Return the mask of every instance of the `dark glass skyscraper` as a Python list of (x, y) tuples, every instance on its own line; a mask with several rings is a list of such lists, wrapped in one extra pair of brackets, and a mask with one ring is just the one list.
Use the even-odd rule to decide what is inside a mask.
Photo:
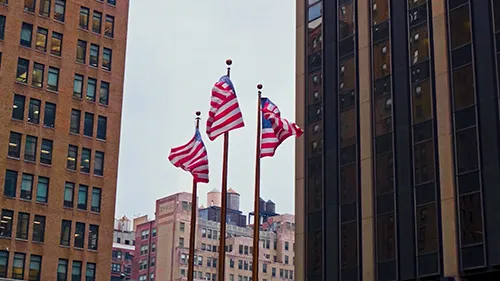
[(499, 108), (500, 36), (500, 0), (298, 0), (297, 5), (296, 120), (306, 133), (296, 143), (296, 279), (311, 281), (482, 280), (500, 280), (500, 112)]

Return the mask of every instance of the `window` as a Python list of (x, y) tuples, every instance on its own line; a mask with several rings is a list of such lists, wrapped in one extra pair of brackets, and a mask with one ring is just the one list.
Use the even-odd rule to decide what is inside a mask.
[(91, 150), (86, 148), (82, 148), (82, 155), (80, 171), (83, 173), (90, 173), (91, 159)]
[(85, 7), (81, 7), (80, 9), (79, 26), (79, 27), (83, 29), (88, 30), (89, 16), (89, 9)]
[(32, 240), (35, 242), (44, 242), (44, 238), (45, 226), (46, 218), (45, 216), (35, 215), (34, 219), (33, 230), (33, 236)]
[(47, 88), (50, 90), (54, 91), (58, 91), (59, 73), (59, 68), (49, 67), (48, 73), (48, 77)]
[(285, 250), (288, 251), (289, 249), (289, 242), (285, 242)]
[(53, 142), (52, 140), (42, 139), (42, 144), (40, 154), (40, 163), (50, 165), (52, 164), (52, 156)]
[(86, 210), (87, 208), (87, 203), (88, 187), (84, 185), (79, 185), (78, 193), (78, 197), (77, 208), (81, 210)]
[(67, 169), (72, 170), (76, 170), (76, 165), (78, 158), (78, 148), (77, 146), (69, 145), (68, 148), (67, 165)]
[(0, 40), (4, 40), (5, 30), (6, 17), (1, 15), (0, 16)]
[(44, 118), (44, 126), (46, 127), (53, 128), (55, 127), (56, 109), (56, 104), (55, 104), (47, 102), (45, 103)]
[(94, 44), (91, 44), (90, 51), (90, 57), (89, 62), (90, 66), (98, 67), (99, 51), (99, 46)]
[(31, 136), (28, 135), (26, 138), (25, 150), (24, 154), (24, 158), (26, 161), (30, 161), (35, 162), (36, 160), (37, 141), (37, 137)]
[(14, 94), (14, 98), (12, 115), (12, 119), (20, 120), (24, 120), (25, 100), (26, 100), (25, 96)]
[(98, 116), (97, 133), (97, 138), (102, 140), (106, 140), (107, 121), (107, 118), (103, 116)]
[(17, 180), (18, 174), (16, 171), (7, 170), (6, 173), (5, 177), (4, 190), (4, 195), (8, 197), (16, 197)]
[[(0, 253), (0, 277), (6, 278), (7, 276), (7, 272), (9, 256), (9, 252), (7, 251), (1, 250)], [(0, 228), (0, 232), (1, 234), (1, 230)]]
[(112, 263), (111, 271), (115, 273), (121, 273), (121, 264)]
[(107, 3), (112, 5), (116, 5), (116, 0), (107, 0)]
[(184, 248), (184, 238), (183, 237), (179, 237), (179, 246), (180, 248)]
[(111, 71), (112, 55), (112, 50), (107, 48), (103, 48), (103, 54), (102, 65), (103, 69), (110, 71)]
[(104, 163), (104, 152), (96, 151), (95, 156), (94, 171), (94, 175), (104, 176), (103, 175)]
[(75, 261), (75, 259), (72, 263), (72, 281), (79, 281), (81, 280), (82, 268), (82, 262), (80, 261)]
[(99, 226), (90, 224), (92, 225), (89, 226), (89, 230), (88, 249), (91, 250), (98, 250), (98, 240), (99, 230)]
[(102, 81), (101, 82), (100, 92), (99, 103), (104, 105), (108, 105), (109, 91), (109, 83)]
[(49, 201), (48, 200), (49, 178), (40, 176), (38, 177), (37, 190), (36, 201), (40, 203), (46, 203)]
[(64, 259), (59, 259), (58, 263), (57, 274), (57, 281), (67, 281), (67, 280), (68, 260)]
[(87, 84), (87, 88), (86, 99), (93, 102), (95, 101), (95, 97), (96, 91), (97, 80), (93, 78), (88, 78)]
[(157, 232), (156, 228), (153, 228), (152, 231), (152, 237), (156, 237), (157, 236)]
[(64, 196), (64, 201), (63, 206), (66, 207), (72, 208), (73, 207), (74, 189), (74, 183), (67, 182), (65, 183)]
[(78, 40), (77, 47), (77, 54), (76, 61), (84, 64), (86, 60), (86, 49), (87, 43), (86, 41)]
[(93, 32), (101, 34), (102, 18), (102, 13), (95, 11), (93, 13), (93, 17), (92, 30)]
[(45, 52), (47, 48), (47, 44), (48, 30), (44, 28), (39, 27), (37, 28), (36, 43), (36, 47), (34, 47), (38, 50)]
[(84, 135), (87, 136), (91, 137), (93, 136), (94, 118), (94, 114), (87, 112), (85, 112), (84, 125)]
[(112, 38), (113, 38), (114, 34), (114, 17), (109, 15), (106, 15), (105, 30), (104, 32), (105, 36)]
[(83, 86), (83, 82), (84, 78), (82, 75), (76, 74), (75, 73), (74, 80), (73, 93), (73, 97), (80, 98), (82, 98)]
[(36, 0), (24, 0), (24, 10), (30, 12), (34, 12), (36, 3)]
[(75, 232), (74, 247), (77, 248), (84, 248), (85, 234), (85, 223), (77, 222), (76, 221)]
[(71, 227), (72, 222), (68, 220), (62, 220), (61, 230), (60, 245), (65, 246), (70, 246)]
[(267, 265), (265, 262), (262, 267), (262, 271), (263, 273), (267, 273)]
[(51, 0), (41, 0), (39, 11), (39, 15), (43, 16), (48, 17), (50, 16)]
[(64, 22), (65, 18), (65, 12), (66, 0), (55, 0), (54, 15), (54, 19), (61, 22)]
[(16, 81), (22, 83), (28, 83), (28, 79), (29, 64), (29, 60), (19, 58), (18, 61), (16, 77)]
[(33, 179), (34, 179), (33, 175), (24, 173), (22, 175), (21, 192), (20, 197), (21, 199), (30, 200), (32, 199)]
[(10, 135), (8, 151), (8, 156), (11, 157), (16, 158), (20, 158), (20, 150), (22, 139), (22, 135), (18, 133), (14, 132), (11, 132)]
[(91, 207), (91, 211), (94, 212), (100, 212), (101, 200), (101, 188), (93, 187), (92, 192)]
[(52, 55), (61, 56), (62, 47), (62, 43), (63, 35), (59, 33), (55, 32), (52, 32), (51, 47), (51, 53)]
[[(10, 210), (4, 209), (2, 209), (0, 223), (0, 237), (11, 237), (12, 233), (12, 229), (13, 223), (14, 212)], [(1, 273), (0, 276), (1, 278)]]
[(30, 214), (26, 213), (19, 212), (18, 215), (17, 229), (16, 234), (16, 238), (21, 239), (27, 240), (28, 238), (29, 224)]
[(41, 101), (36, 99), (31, 98), (30, 100), (29, 107), (28, 118), (28, 122), (35, 124), (39, 124), (40, 110), (41, 105)]
[(20, 44), (23, 46), (27, 47), (31, 47), (32, 40), (33, 26), (33, 25), (26, 23), (23, 22), (22, 25), (20, 40)]
[(141, 245), (140, 251), (140, 255), (144, 255), (148, 253), (148, 245), (143, 245), (142, 247)]
[(77, 134), (81, 133), (80, 132), (80, 126), (81, 112), (80, 110), (72, 109), (71, 113), (70, 128), (70, 132)]
[(181, 222), (179, 223), (180, 227), (180, 232), (185, 232), (185, 223), (183, 222)]
[(23, 280), (24, 278), (24, 269), (25, 259), (26, 255), (23, 253), (15, 253), (14, 256), (13, 261), (12, 274), (12, 278), (14, 279), (18, 279)]

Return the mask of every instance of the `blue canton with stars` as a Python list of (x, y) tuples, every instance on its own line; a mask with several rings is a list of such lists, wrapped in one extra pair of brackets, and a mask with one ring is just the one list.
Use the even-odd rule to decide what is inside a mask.
[(201, 136), (201, 135), (198, 129), (196, 129), (195, 134), (195, 139), (198, 141), (203, 143)]
[(236, 96), (236, 92), (233, 84), (229, 77), (226, 75), (222, 76), (219, 80), (219, 82), (223, 82), (230, 86)]
[[(262, 127), (263, 129), (267, 129), (272, 128), (272, 125), (269, 119), (267, 119), (264, 117), (264, 113), (262, 113)], [(265, 108), (267, 102), (270, 102), (268, 98), (261, 98), (261, 108)]]

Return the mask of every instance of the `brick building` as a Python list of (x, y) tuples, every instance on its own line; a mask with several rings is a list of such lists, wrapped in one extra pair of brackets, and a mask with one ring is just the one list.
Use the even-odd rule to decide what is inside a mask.
[(75, 0), (0, 0), (0, 90), (0, 125), (0, 277), (30, 280), (95, 280), (109, 280), (110, 275), (117, 174), (129, 0), (101, 0), (93, 1)]
[[(145, 229), (155, 229), (156, 271), (150, 270), (150, 275), (154, 271), (156, 281), (187, 280), (191, 207), (191, 194), (186, 192), (176, 194), (157, 200), (155, 228), (146, 225)], [(295, 224), (293, 215), (276, 215), (265, 222), (260, 233), (261, 246), (260, 255), (260, 275), (263, 281), (280, 280), (294, 280), (294, 234)], [(226, 275), (225, 280), (232, 281), (250, 281), (252, 273), (252, 246), (253, 228), (248, 226), (242, 227), (235, 224), (227, 224)], [(218, 252), (220, 223), (215, 220), (210, 220), (197, 214), (198, 220), (196, 233), (195, 268), (195, 278), (199, 280), (217, 280)], [(148, 239), (142, 239), (136, 238), (136, 248), (142, 248), (148, 245)], [(146, 274), (139, 274), (138, 278), (133, 280), (148, 280)], [(213, 203), (209, 197), (208, 203), (213, 207), (217, 207), (217, 202)], [(234, 209), (240, 204), (234, 204)], [(198, 209), (200, 213), (204, 209)]]
[(135, 229), (135, 239), (136, 243), (131, 276), (132, 280), (151, 281), (155, 281), (156, 247), (157, 235), (156, 224), (154, 220), (148, 220), (147, 215), (139, 218), (134, 219)]

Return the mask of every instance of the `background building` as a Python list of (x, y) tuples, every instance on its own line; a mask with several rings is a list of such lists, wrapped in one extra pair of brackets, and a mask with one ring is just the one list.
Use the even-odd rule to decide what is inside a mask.
[(411, 0), (351, 0), (339, 1), (297, 0), (296, 121), (305, 131), (305, 137), (297, 139), (296, 154), (296, 237), (297, 249), (296, 276), (298, 280), (362, 281), (421, 280), (500, 280), (500, 203), (500, 125), (499, 107), (500, 27), (500, 0)]
[(2, 92), (0, 96), (0, 144), (0, 277), (29, 280), (56, 280), (56, 276), (89, 280), (109, 280), (110, 274), (117, 174), (129, 1), (104, 0), (96, 1), (70, 0), (40, 0), (36, 1), (0, 0), (0, 88)]
[[(147, 280), (147, 277), (154, 273), (155, 281), (187, 280), (191, 207), (191, 193), (179, 193), (157, 200), (155, 221), (142, 224), (137, 226), (136, 249), (149, 249), (153, 244), (156, 252), (156, 267), (150, 267), (146, 264), (137, 277), (133, 275), (134, 280)], [(287, 279), (294, 280), (294, 233), (295, 225), (293, 215), (277, 215), (271, 217), (263, 224), (260, 236), (261, 242), (260, 265), (262, 280), (266, 281)], [(244, 225), (243, 227), (236, 224), (228, 224), (227, 228), (226, 255), (226, 280), (233, 281), (249, 281), (252, 274), (252, 245), (253, 229)], [(220, 225), (219, 221), (200, 216), (205, 209), (199, 209), (196, 238), (195, 277), (200, 280), (217, 280), (218, 250), (220, 235), (219, 231)], [(136, 250), (136, 258), (142, 259), (138, 263), (147, 261), (149, 252), (143, 250), (143, 255), (138, 255)], [(152, 233), (154, 229), (153, 243), (146, 235), (148, 230)], [(211, 203), (210, 192), (207, 201)], [(140, 230), (145, 237), (139, 237)], [(212, 207), (217, 207), (215, 199)]]
[(149, 281), (157, 280), (155, 277), (156, 264), (157, 234), (156, 224), (154, 220), (149, 220), (147, 216), (145, 216), (134, 219), (135, 237), (136, 244), (134, 258), (132, 268), (132, 280)]
[(135, 253), (135, 242), (136, 236), (133, 230), (133, 222), (128, 219), (128, 218), (124, 216), (120, 219), (115, 219), (115, 228), (113, 238), (112, 258), (111, 271), (111, 281), (117, 281), (122, 280), (123, 275), (126, 278), (131, 278), (132, 272), (132, 266), (133, 260)]

